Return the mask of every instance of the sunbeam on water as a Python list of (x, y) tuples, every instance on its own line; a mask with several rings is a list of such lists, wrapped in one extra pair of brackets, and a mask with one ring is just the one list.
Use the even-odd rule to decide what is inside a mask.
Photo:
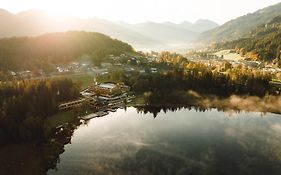
[(227, 114), (216, 110), (212, 110), (205, 112), (198, 112), (194, 110), (181, 109), (175, 112), (168, 111), (166, 114), (162, 110), (156, 118), (151, 114), (138, 113), (135, 108), (127, 108), (127, 110), (119, 110), (104, 117), (93, 119), (86, 125), (80, 126), (74, 133), (71, 144), (66, 145), (66, 151), (61, 156), (60, 162), (57, 166), (57, 170), (50, 170), (47, 174), (161, 174), (169, 172), (171, 174), (186, 174), (190, 173), (201, 174), (244, 174), (247, 172), (250, 174), (261, 174), (265, 173), (276, 174), (280, 173), (281, 159), (281, 136), (280, 134), (281, 118), (274, 114), (266, 114), (261, 117), (260, 113), (240, 113), (231, 117)]

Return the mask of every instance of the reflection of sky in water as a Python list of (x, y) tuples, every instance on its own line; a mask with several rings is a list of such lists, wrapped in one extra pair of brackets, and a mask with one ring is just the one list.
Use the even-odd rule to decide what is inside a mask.
[[(146, 114), (137, 113), (134, 108), (128, 108), (127, 111), (120, 110), (105, 117), (93, 119), (85, 126), (81, 126), (76, 130), (72, 139), (72, 144), (66, 146), (66, 152), (61, 155), (61, 160), (58, 166), (57, 174), (172, 174), (269, 174), (281, 174), (281, 158), (281, 118), (273, 114), (267, 114), (262, 116), (258, 113), (242, 113), (229, 117), (228, 114), (214, 110), (205, 112), (197, 112), (193, 110), (189, 111), (184, 109), (174, 112), (161, 113), (154, 119), (152, 114)], [(49, 171), (50, 175), (56, 171)]]

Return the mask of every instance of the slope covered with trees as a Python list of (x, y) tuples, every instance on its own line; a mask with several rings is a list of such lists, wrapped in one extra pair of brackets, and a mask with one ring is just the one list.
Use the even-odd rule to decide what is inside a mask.
[(281, 15), (281, 3), (278, 3), (278, 4), (265, 8), (238, 18), (230, 21), (226, 23), (221, 26), (203, 33), (200, 35), (198, 41), (205, 43), (216, 42), (222, 42), (234, 40), (247, 36), (251, 30), (262, 24), (267, 23), (275, 17), (279, 15)]
[(216, 44), (215, 47), (217, 49), (234, 49), (241, 54), (255, 60), (259, 60), (270, 61), (274, 60), (276, 62), (280, 62), (281, 54), (281, 16), (276, 16), (278, 17), (273, 18), (273, 20), (268, 23), (259, 26), (251, 32), (251, 34), (247, 37), (232, 41), (220, 43)]
[(41, 36), (35, 37), (22, 37), (6, 38), (0, 39), (0, 70), (14, 70), (37, 69), (45, 69), (51, 66), (77, 60), (84, 55), (91, 55), (94, 60), (96, 56), (97, 57), (102, 58), (110, 54), (119, 54), (125, 52), (133, 52), (133, 48), (129, 45), (118, 40), (114, 40), (109, 37), (99, 33), (79, 32), (68, 32), (64, 33), (56, 33), (46, 34)]

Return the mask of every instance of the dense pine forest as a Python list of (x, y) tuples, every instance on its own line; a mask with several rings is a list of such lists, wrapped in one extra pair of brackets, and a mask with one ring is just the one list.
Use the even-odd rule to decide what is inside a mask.
[(235, 68), (227, 70), (227, 73), (223, 73), (212, 70), (203, 64), (187, 61), (183, 61), (181, 57), (177, 57), (182, 64), (181, 66), (178, 63), (168, 66), (163, 63), (158, 63), (153, 67), (157, 67), (159, 71), (158, 73), (137, 73), (139, 72), (131, 73), (128, 77), (127, 73), (121, 70), (113, 70), (109, 72), (109, 74), (99, 76), (96, 80), (101, 81), (124, 82), (131, 87), (134, 92), (138, 95), (146, 95), (148, 104), (184, 104), (192, 103), (192, 99), (189, 98), (188, 91), (195, 91), (201, 94), (210, 95), (214, 95), (220, 98), (225, 98), (234, 95), (250, 95), (263, 97), (268, 94), (275, 94), (275, 90), (271, 87), (269, 83), (271, 79), (270, 75), (248, 69), (239, 68)]
[(54, 66), (60, 64), (68, 63), (71, 61), (76, 61), (84, 55), (90, 55), (92, 60), (101, 59), (106, 56), (110, 54), (119, 54), (125, 52), (133, 52), (133, 48), (129, 45), (118, 40), (114, 40), (107, 36), (99, 33), (89, 32), (76, 32), (72, 32), (60, 33), (54, 33), (46, 34), (41, 36), (33, 37), (20, 37), (6, 38), (0, 39), (0, 70), (4, 71), (9, 70), (15, 71), (16, 70), (24, 70), (28, 69), (31, 70), (46, 69)]
[(58, 112), (58, 103), (64, 101), (79, 97), (79, 88), (71, 80), (65, 79), (54, 79), (50, 80), (28, 80), (22, 81), (4, 82), (0, 83), (0, 144), (3, 143), (15, 142), (13, 143), (32, 141), (44, 141), (45, 137), (44, 124), (46, 119), (57, 112)]

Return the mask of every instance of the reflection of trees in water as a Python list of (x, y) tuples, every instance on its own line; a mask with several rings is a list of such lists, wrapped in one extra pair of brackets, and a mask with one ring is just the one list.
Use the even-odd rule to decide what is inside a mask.
[[(144, 148), (140, 149), (133, 157), (128, 157), (117, 163), (114, 162), (113, 171), (110, 163), (108, 171), (113, 172), (119, 171), (119, 174), (134, 174), (135, 172), (141, 174), (165, 174), (169, 172), (172, 174), (236, 174), (250, 172), (247, 174), (260, 174), (264, 173), (277, 174), (281, 172), (278, 168), (281, 164), (279, 153), (274, 153), (280, 146), (273, 147), (271, 146), (264, 146), (265, 142), (259, 142), (249, 139), (246, 146), (236, 142), (228, 142), (223, 133), (216, 133), (216, 140), (213, 142), (206, 138), (197, 139), (195, 138), (189, 139), (193, 142), (186, 142), (183, 146), (178, 148), (181, 152), (181, 156), (170, 154), (165, 154), (165, 152)], [(71, 142), (71, 138), (75, 129), (81, 124), (78, 120), (70, 123), (66, 123), (62, 128), (54, 130), (52, 135), (47, 143), (41, 144), (11, 146), (0, 148), (0, 174), (45, 174), (50, 169), (56, 169), (57, 165), (60, 161), (60, 156), (64, 151), (64, 146)], [(212, 107), (189, 105), (180, 105), (168, 106), (162, 105), (155, 106), (149, 105), (147, 106), (140, 106), (136, 107), (137, 111), (146, 114), (151, 113), (156, 117), (162, 111), (165, 113), (169, 111), (177, 111), (184, 109), (199, 111), (204, 112), (212, 109)], [(218, 111), (227, 111), (230, 109), (219, 108)], [(241, 111), (233, 109), (237, 114)], [(271, 136), (268, 132), (264, 136)], [(270, 143), (275, 141), (270, 138)], [(265, 133), (255, 133), (257, 135)], [(88, 122), (83, 123), (87, 126)], [(183, 138), (180, 142), (184, 142)]]
[(220, 111), (225, 112), (231, 114), (236, 113), (240, 113), (241, 111), (252, 112), (260, 112), (264, 113), (269, 112), (274, 113), (281, 114), (281, 107), (280, 109), (281, 101), (281, 96), (267, 96), (263, 97), (251, 96), (239, 96), (233, 95), (229, 97), (222, 98), (215, 95), (202, 95), (197, 93), (193, 91), (189, 91), (186, 93), (180, 93), (181, 95), (174, 93), (169, 94), (169, 98), (166, 97), (167, 95), (151, 93), (147, 96), (144, 95), (145, 105), (135, 105), (139, 112), (143, 112), (145, 113), (149, 112), (154, 114), (154, 118), (162, 109), (165, 113), (168, 111), (175, 111), (183, 108), (191, 110), (192, 109), (200, 112), (204, 112), (210, 110), (214, 108)]
[[(158, 114), (162, 111), (165, 113), (169, 112), (170, 111), (174, 112), (177, 111), (182, 110), (180, 109), (195, 110), (197, 112), (203, 112), (208, 111), (212, 109), (212, 107), (196, 106), (191, 106), (193, 105), (187, 106), (177, 105), (168, 107), (166, 106), (158, 106), (149, 105), (145, 106), (138, 106), (134, 107), (136, 108), (138, 112), (143, 112), (144, 114), (151, 113), (153, 114), (154, 118), (156, 118)], [(230, 109), (221, 108), (217, 108), (218, 111), (228, 112), (229, 110)], [(242, 111), (238, 109), (233, 109), (233, 111), (231, 112), (239, 113)]]
[(59, 157), (64, 151), (64, 146), (70, 143), (74, 131), (81, 123), (77, 121), (73, 122), (67, 123), (60, 128), (53, 130), (53, 133), (49, 140), (45, 143), (20, 144), (16, 144), (3, 146), (0, 147), (0, 174), (45, 174), (50, 169), (56, 169), (57, 163), (61, 162)]
[(43, 155), (44, 159), (46, 163), (45, 166), (46, 164), (45, 170), (47, 171), (50, 169), (56, 169), (57, 163), (59, 163), (60, 160), (59, 155), (63, 153), (65, 150), (64, 151), (64, 146), (70, 143), (71, 143), (71, 136), (72, 138), (74, 132), (78, 127), (78, 126), (82, 124), (78, 119), (76, 120), (65, 124), (61, 127), (55, 130), (54, 131), (53, 136), (47, 144), (43, 145), (43, 150), (45, 151)]
[[(192, 139), (193, 143), (188, 143), (184, 144), (180, 151), (180, 155), (154, 149), (149, 149), (145, 148), (141, 149), (134, 155), (125, 159), (118, 163), (118, 167), (127, 174), (168, 174), (167, 171), (171, 174), (208, 174), (235, 175), (240, 174), (259, 175), (272, 174), (276, 175), (281, 173), (280, 167), (281, 163), (280, 159), (272, 153), (272, 150), (265, 150), (261, 152), (256, 148), (261, 145), (250, 145), (253, 147), (246, 148), (239, 144), (240, 143), (229, 142), (223, 136), (220, 141), (208, 142), (207, 139)], [(182, 144), (183, 140), (181, 140), (179, 144)]]
[[(239, 174), (260, 175), (272, 174), (277, 175), (281, 174), (281, 146), (280, 142), (281, 138), (279, 125), (276, 126), (277, 133), (271, 129), (272, 125), (276, 125), (281, 120), (274, 118), (268, 119), (264, 119), (255, 118), (255, 119), (238, 122), (239, 118), (233, 122), (225, 121), (204, 120), (203, 122), (209, 124), (197, 126), (196, 122), (188, 127), (176, 128), (178, 134), (169, 134), (171, 130), (166, 131), (162, 130), (164, 136), (150, 144), (150, 147), (143, 147), (135, 154), (125, 159), (118, 163), (119, 168), (128, 174), (202, 174), (235, 175)], [(159, 112), (162, 108), (149, 108)], [(177, 110), (180, 108), (171, 108), (171, 110)], [(160, 144), (164, 141), (165, 145)], [(210, 127), (203, 127), (212, 125)]]

